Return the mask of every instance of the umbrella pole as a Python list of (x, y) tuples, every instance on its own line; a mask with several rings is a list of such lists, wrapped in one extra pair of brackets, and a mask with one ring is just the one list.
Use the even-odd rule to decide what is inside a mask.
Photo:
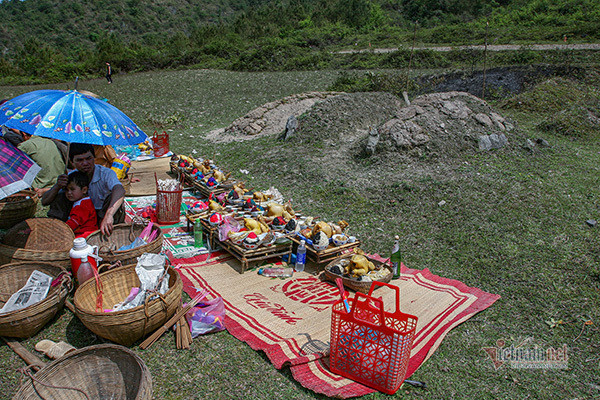
[(67, 159), (65, 165), (65, 174), (69, 175), (68, 174), (68, 169), (70, 161), (70, 143), (72, 142), (67, 142)]

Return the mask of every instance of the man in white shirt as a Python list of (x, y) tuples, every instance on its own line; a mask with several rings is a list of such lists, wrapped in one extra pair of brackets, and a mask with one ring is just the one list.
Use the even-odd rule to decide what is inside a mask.
[[(114, 225), (124, 221), (125, 214), (123, 208), (125, 190), (112, 169), (96, 165), (93, 146), (88, 144), (72, 143), (70, 147), (69, 158), (75, 168), (87, 174), (90, 179), (90, 183), (88, 192), (97, 212), (100, 230), (106, 235), (110, 235)], [(43, 195), (41, 201), (43, 206), (50, 205), (48, 216), (67, 221), (71, 205), (64, 195), (64, 189), (67, 184), (67, 175), (61, 175), (54, 186)]]

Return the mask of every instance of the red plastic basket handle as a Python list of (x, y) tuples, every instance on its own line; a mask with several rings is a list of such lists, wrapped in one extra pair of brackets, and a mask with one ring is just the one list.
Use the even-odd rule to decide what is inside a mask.
[(394, 314), (400, 312), (400, 291), (398, 286), (388, 284), (388, 283), (381, 282), (377, 281), (373, 281), (368, 294), (369, 297), (372, 297), (372, 295), (377, 286), (384, 286), (396, 292), (396, 306)]
[[(364, 324), (368, 325), (375, 328), (379, 328), (384, 326), (384, 309), (383, 302), (381, 298), (375, 298), (364, 294), (357, 291), (355, 297), (352, 303), (351, 316), (354, 320), (359, 321)], [(357, 308), (361, 308), (363, 309), (366, 307), (373, 309), (379, 313), (379, 324), (375, 324), (370, 321), (361, 318), (356, 313)], [(370, 302), (376, 303), (377, 307), (373, 307)], [(360, 298), (364, 298), (363, 302)]]

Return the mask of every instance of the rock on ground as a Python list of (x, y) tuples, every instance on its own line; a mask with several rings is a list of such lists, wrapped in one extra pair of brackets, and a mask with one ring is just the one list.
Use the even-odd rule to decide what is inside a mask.
[(496, 112), (484, 101), (465, 92), (447, 92), (424, 95), (416, 98), (410, 106), (406, 106), (399, 110), (396, 116), (382, 125), (379, 130), (380, 136), (380, 151), (391, 150), (406, 150), (416, 147), (422, 147), (439, 154), (455, 154), (460, 151), (497, 149), (506, 145), (508, 141), (505, 133), (513, 129), (512, 125)]

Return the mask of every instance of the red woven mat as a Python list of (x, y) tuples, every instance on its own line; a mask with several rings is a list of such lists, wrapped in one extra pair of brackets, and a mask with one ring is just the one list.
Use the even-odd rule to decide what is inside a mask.
[[(177, 259), (173, 261), (184, 281), (184, 289), (192, 296), (195, 292), (194, 287), (206, 289), (214, 296), (223, 297), (227, 313), (225, 325), (231, 334), (250, 345), (254, 349), (264, 351), (276, 368), (289, 366), (295, 379), (305, 387), (331, 397), (346, 398), (359, 396), (371, 393), (373, 389), (331, 373), (327, 366), (328, 359), (331, 306), (339, 297), (338, 289), (329, 283), (320, 281), (307, 266), (307, 272), (293, 274), (293, 278), (284, 280), (264, 278), (252, 270), (240, 275), (238, 262), (225, 254), (219, 254), (206, 261), (199, 259)], [(451, 329), (493, 304), (500, 296), (469, 287), (458, 281), (436, 276), (428, 270), (414, 270), (403, 266), (401, 279), (391, 282), (401, 288), (401, 311), (417, 316), (419, 320), (408, 369), (407, 377), (413, 374), (425, 360), (431, 356)], [(380, 288), (375, 294), (382, 297), (385, 304), (393, 304), (393, 293), (384, 293)]]

